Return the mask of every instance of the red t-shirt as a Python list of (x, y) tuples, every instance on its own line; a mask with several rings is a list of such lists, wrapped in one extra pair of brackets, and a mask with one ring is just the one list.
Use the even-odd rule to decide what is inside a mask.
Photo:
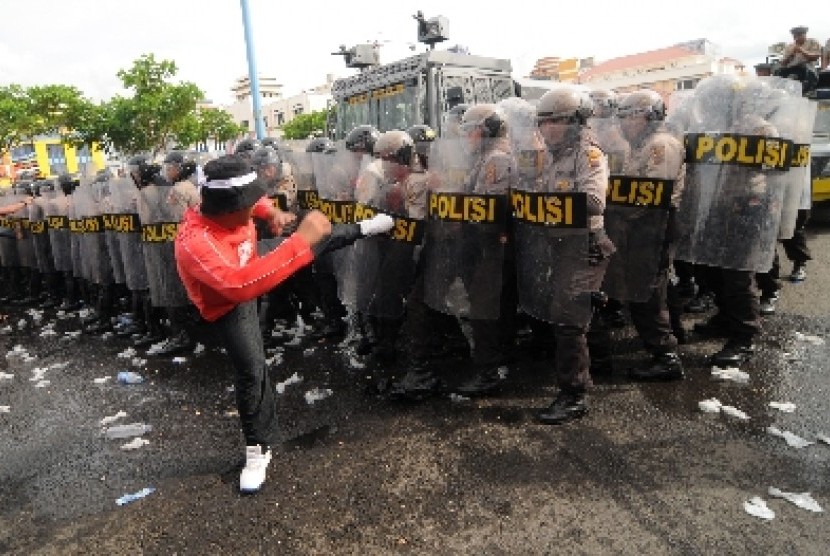
[[(295, 272), (313, 260), (313, 256), (310, 246), (296, 233), (285, 240), (274, 250), (262, 257), (258, 257), (256, 246), (257, 238), (253, 221), (234, 229), (225, 228), (203, 215), (195, 207), (187, 210), (175, 241), (175, 250), (177, 269), (190, 299), (196, 306), (205, 320), (212, 322), (229, 312), (238, 304), (255, 298), (268, 292)], [(254, 215), (265, 216), (270, 202), (266, 197), (255, 205)]]

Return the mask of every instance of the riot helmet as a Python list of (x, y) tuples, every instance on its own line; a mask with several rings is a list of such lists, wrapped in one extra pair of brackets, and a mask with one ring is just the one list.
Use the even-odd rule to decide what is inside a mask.
[(371, 154), (373, 153), (375, 144), (380, 136), (380, 132), (373, 126), (369, 125), (360, 125), (351, 130), (345, 138), (345, 148), (352, 152)]
[(61, 189), (65, 195), (71, 195), (74, 190), (81, 184), (77, 176), (73, 176), (67, 173), (62, 173), (58, 179), (58, 183)]
[(306, 152), (313, 153), (332, 153), (336, 151), (336, 148), (333, 142), (327, 137), (316, 137), (307, 145)]
[(187, 179), (196, 172), (197, 161), (191, 152), (183, 151), (172, 151), (166, 155), (163, 161), (162, 171), (164, 176), (169, 182), (173, 183)]
[(282, 164), (281, 158), (275, 149), (269, 146), (258, 148), (254, 153), (251, 158), (252, 163), (260, 178), (272, 184), (283, 179)]
[(593, 112), (593, 102), (586, 92), (572, 87), (561, 87), (547, 92), (541, 97), (537, 106), (537, 121), (540, 125), (545, 122), (565, 123), (584, 126)]
[(267, 137), (262, 140), (260, 146), (263, 147), (271, 147), (275, 150), (279, 150), (279, 142), (277, 138), (271, 137)]
[(105, 183), (114, 177), (108, 167), (104, 169), (100, 170), (95, 175), (94, 183)]
[(702, 131), (725, 131), (732, 125), (732, 113), (736, 88), (740, 88), (740, 80), (736, 75), (718, 74), (702, 79), (694, 89), (694, 99), (691, 114), (691, 122)]
[(235, 147), (234, 154), (240, 154), (244, 156), (249, 156), (257, 149), (261, 146), (259, 140), (250, 138), (246, 138), (239, 141)]
[(660, 94), (655, 91), (648, 89), (642, 89), (631, 93), (624, 98), (617, 110), (619, 118), (623, 119), (637, 115), (643, 115), (647, 121), (661, 121), (665, 119), (666, 115), (666, 109), (665, 104)]
[(382, 133), (375, 145), (374, 155), (381, 160), (381, 165), (383, 173), (387, 178), (395, 181), (399, 181), (405, 178), (411, 168), (415, 147), (411, 137), (406, 132), (398, 130), (393, 130)]
[(479, 104), (471, 107), (465, 111), (461, 119), (460, 127), (463, 132), (468, 135), (477, 129), (481, 130), (481, 138), (493, 138), (506, 136), (507, 128), (504, 116), (500, 109), (494, 104)]
[(435, 139), (436, 135), (435, 131), (427, 125), (419, 124), (409, 127), (406, 132), (414, 142), (416, 152), (424, 164), (429, 154), (430, 145)]
[(610, 118), (614, 116), (618, 105), (618, 101), (616, 93), (609, 89), (596, 89), (588, 92), (593, 104), (593, 112), (592, 116), (596, 118)]

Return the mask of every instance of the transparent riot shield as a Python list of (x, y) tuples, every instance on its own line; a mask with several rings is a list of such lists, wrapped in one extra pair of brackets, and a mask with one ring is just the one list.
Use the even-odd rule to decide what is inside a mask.
[(56, 188), (47, 197), (47, 201), (44, 207), (49, 235), (54, 266), (58, 272), (72, 272), (72, 265), (71, 244), (68, 215), (69, 199), (63, 192)]
[(51, 184), (48, 186), (42, 186), (40, 195), (35, 198), (29, 209), (30, 226), (32, 234), (34, 251), (38, 270), (42, 273), (51, 273), (55, 270), (50, 239), (47, 228), (46, 213), (46, 207), (49, 200), (47, 195), (51, 195), (54, 191), (46, 191), (50, 187), (55, 187)]
[[(9, 268), (20, 267), (20, 261), (17, 243), (15, 225), (13, 218), (8, 216), (0, 216), (0, 248), (0, 259), (4, 267)], [(12, 192), (8, 192), (0, 198), (0, 206), (4, 207), (14, 205), (18, 200), (18, 196)]]
[(189, 303), (187, 295), (178, 273), (175, 258), (174, 243), (180, 221), (186, 208), (180, 203), (170, 203), (170, 195), (173, 185), (152, 185), (140, 188), (138, 200), (142, 239), (148, 283), (150, 291), (152, 304), (157, 307), (176, 307), (185, 306)]
[[(693, 186), (686, 189), (696, 191), (695, 203), (683, 204), (683, 211), (694, 211), (683, 220), (693, 224), (689, 242), (678, 258), (694, 263), (717, 267), (766, 273), (772, 265), (781, 219), (787, 172), (792, 160), (793, 142), (781, 136), (769, 119), (777, 107), (778, 97), (770, 94), (771, 88), (755, 79), (746, 79), (733, 86), (730, 102), (719, 106), (708, 98), (697, 107), (702, 115), (729, 110), (728, 126), (721, 130), (686, 134), (687, 165)], [(712, 121), (724, 121), (722, 114), (715, 114)]]
[(459, 139), (439, 139), (434, 142), (430, 168), (433, 189), (429, 197), (425, 235), (424, 270), (425, 303), (432, 308), (455, 316), (486, 320), (496, 320), (500, 314), (502, 275), (508, 226), (508, 195), (465, 193), (465, 188), (474, 190), (472, 174), (480, 170), (479, 166)]
[(798, 212), (802, 205), (805, 188), (809, 191), (811, 182), (810, 171), (810, 150), (817, 107), (816, 103), (801, 97), (791, 98), (792, 110), (784, 110), (782, 114), (775, 114), (772, 119), (774, 124), (779, 128), (786, 129), (786, 133), (794, 142), (792, 164), (788, 173), (783, 203), (779, 239), (788, 239), (793, 237), (795, 229)]
[[(322, 211), (334, 226), (355, 223), (354, 200), (356, 184), (361, 168), (361, 157), (342, 147), (331, 153), (309, 153), (313, 171), (313, 181), (316, 187), (314, 206), (308, 206)], [(315, 272), (333, 274), (336, 278), (338, 286), (338, 297), (345, 306), (354, 307), (357, 301), (358, 271), (355, 251), (356, 247), (352, 245), (318, 257), (315, 263)]]
[(120, 246), (113, 225), (116, 212), (114, 210), (111, 190), (114, 179), (110, 179), (108, 182), (101, 184), (95, 184), (98, 186), (100, 198), (98, 205), (104, 229), (104, 235), (106, 250), (113, 275), (114, 282), (120, 284), (126, 283), (124, 262), (120, 250)]
[(76, 189), (71, 195), (67, 197), (67, 214), (69, 226), (69, 230), (71, 261), (71, 269), (72, 273), (75, 278), (83, 279), (87, 278), (85, 271), (87, 266), (84, 263), (85, 252), (83, 239), (84, 231), (84, 221), (77, 203), (78, 201), (78, 190)]
[(666, 234), (673, 191), (683, 169), (683, 149), (679, 141), (667, 132), (658, 131), (632, 150), (627, 158), (621, 164), (622, 173), (610, 176), (604, 219), (606, 232), (616, 249), (610, 260), (605, 275), (603, 289), (611, 299), (629, 302), (644, 302), (650, 298), (659, 273), (667, 258)]
[(110, 200), (113, 212), (111, 221), (114, 235), (118, 245), (118, 251), (122, 259), (125, 273), (125, 282), (129, 291), (142, 291), (148, 289), (148, 281), (141, 238), (141, 225), (138, 213), (138, 201), (139, 191), (130, 178), (117, 178), (111, 181), (110, 194)]
[(297, 189), (297, 203), (300, 211), (305, 211), (317, 208), (317, 203), (318, 199), (315, 182), (311, 153), (303, 152), (295, 152), (291, 151), (285, 153), (286, 162), (290, 165), (292, 174), (296, 183)]
[(113, 269), (107, 244), (105, 221), (103, 215), (103, 201), (107, 187), (107, 182), (94, 182), (88, 186), (88, 202), (90, 203), (85, 212), (85, 242), (90, 255), (89, 262), (92, 282), (101, 285), (113, 284), (114, 279)]
[[(17, 238), (17, 251), (19, 255), (20, 265), (25, 268), (36, 269), (36, 263), (34, 251), (34, 246), (30, 224), (28, 207), (24, 207), (13, 213), (11, 217)], [(19, 198), (22, 199), (26, 196), (21, 192)]]

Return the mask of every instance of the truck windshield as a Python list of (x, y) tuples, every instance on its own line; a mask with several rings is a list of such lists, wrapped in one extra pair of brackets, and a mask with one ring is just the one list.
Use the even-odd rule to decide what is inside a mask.
[(377, 99), (378, 103), (378, 127), (381, 132), (397, 129), (404, 130), (416, 123), (417, 107), (419, 102), (417, 86), (407, 86), (400, 91)]
[(397, 129), (404, 130), (417, 122), (418, 108), (420, 100), (418, 87), (414, 85), (405, 87), (401, 85), (394, 88), (388, 88), (352, 97), (337, 104), (337, 139), (343, 139), (355, 126), (367, 124), (374, 125), (381, 132)]

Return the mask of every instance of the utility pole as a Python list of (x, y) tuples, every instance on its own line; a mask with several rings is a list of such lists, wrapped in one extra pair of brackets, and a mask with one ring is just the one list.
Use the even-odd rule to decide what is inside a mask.
[(257, 139), (262, 140), (265, 136), (265, 131), (263, 121), (258, 79), (249, 12), (248, 0), (240, 0), (246, 46), (249, 76), (252, 99), (253, 115)]

